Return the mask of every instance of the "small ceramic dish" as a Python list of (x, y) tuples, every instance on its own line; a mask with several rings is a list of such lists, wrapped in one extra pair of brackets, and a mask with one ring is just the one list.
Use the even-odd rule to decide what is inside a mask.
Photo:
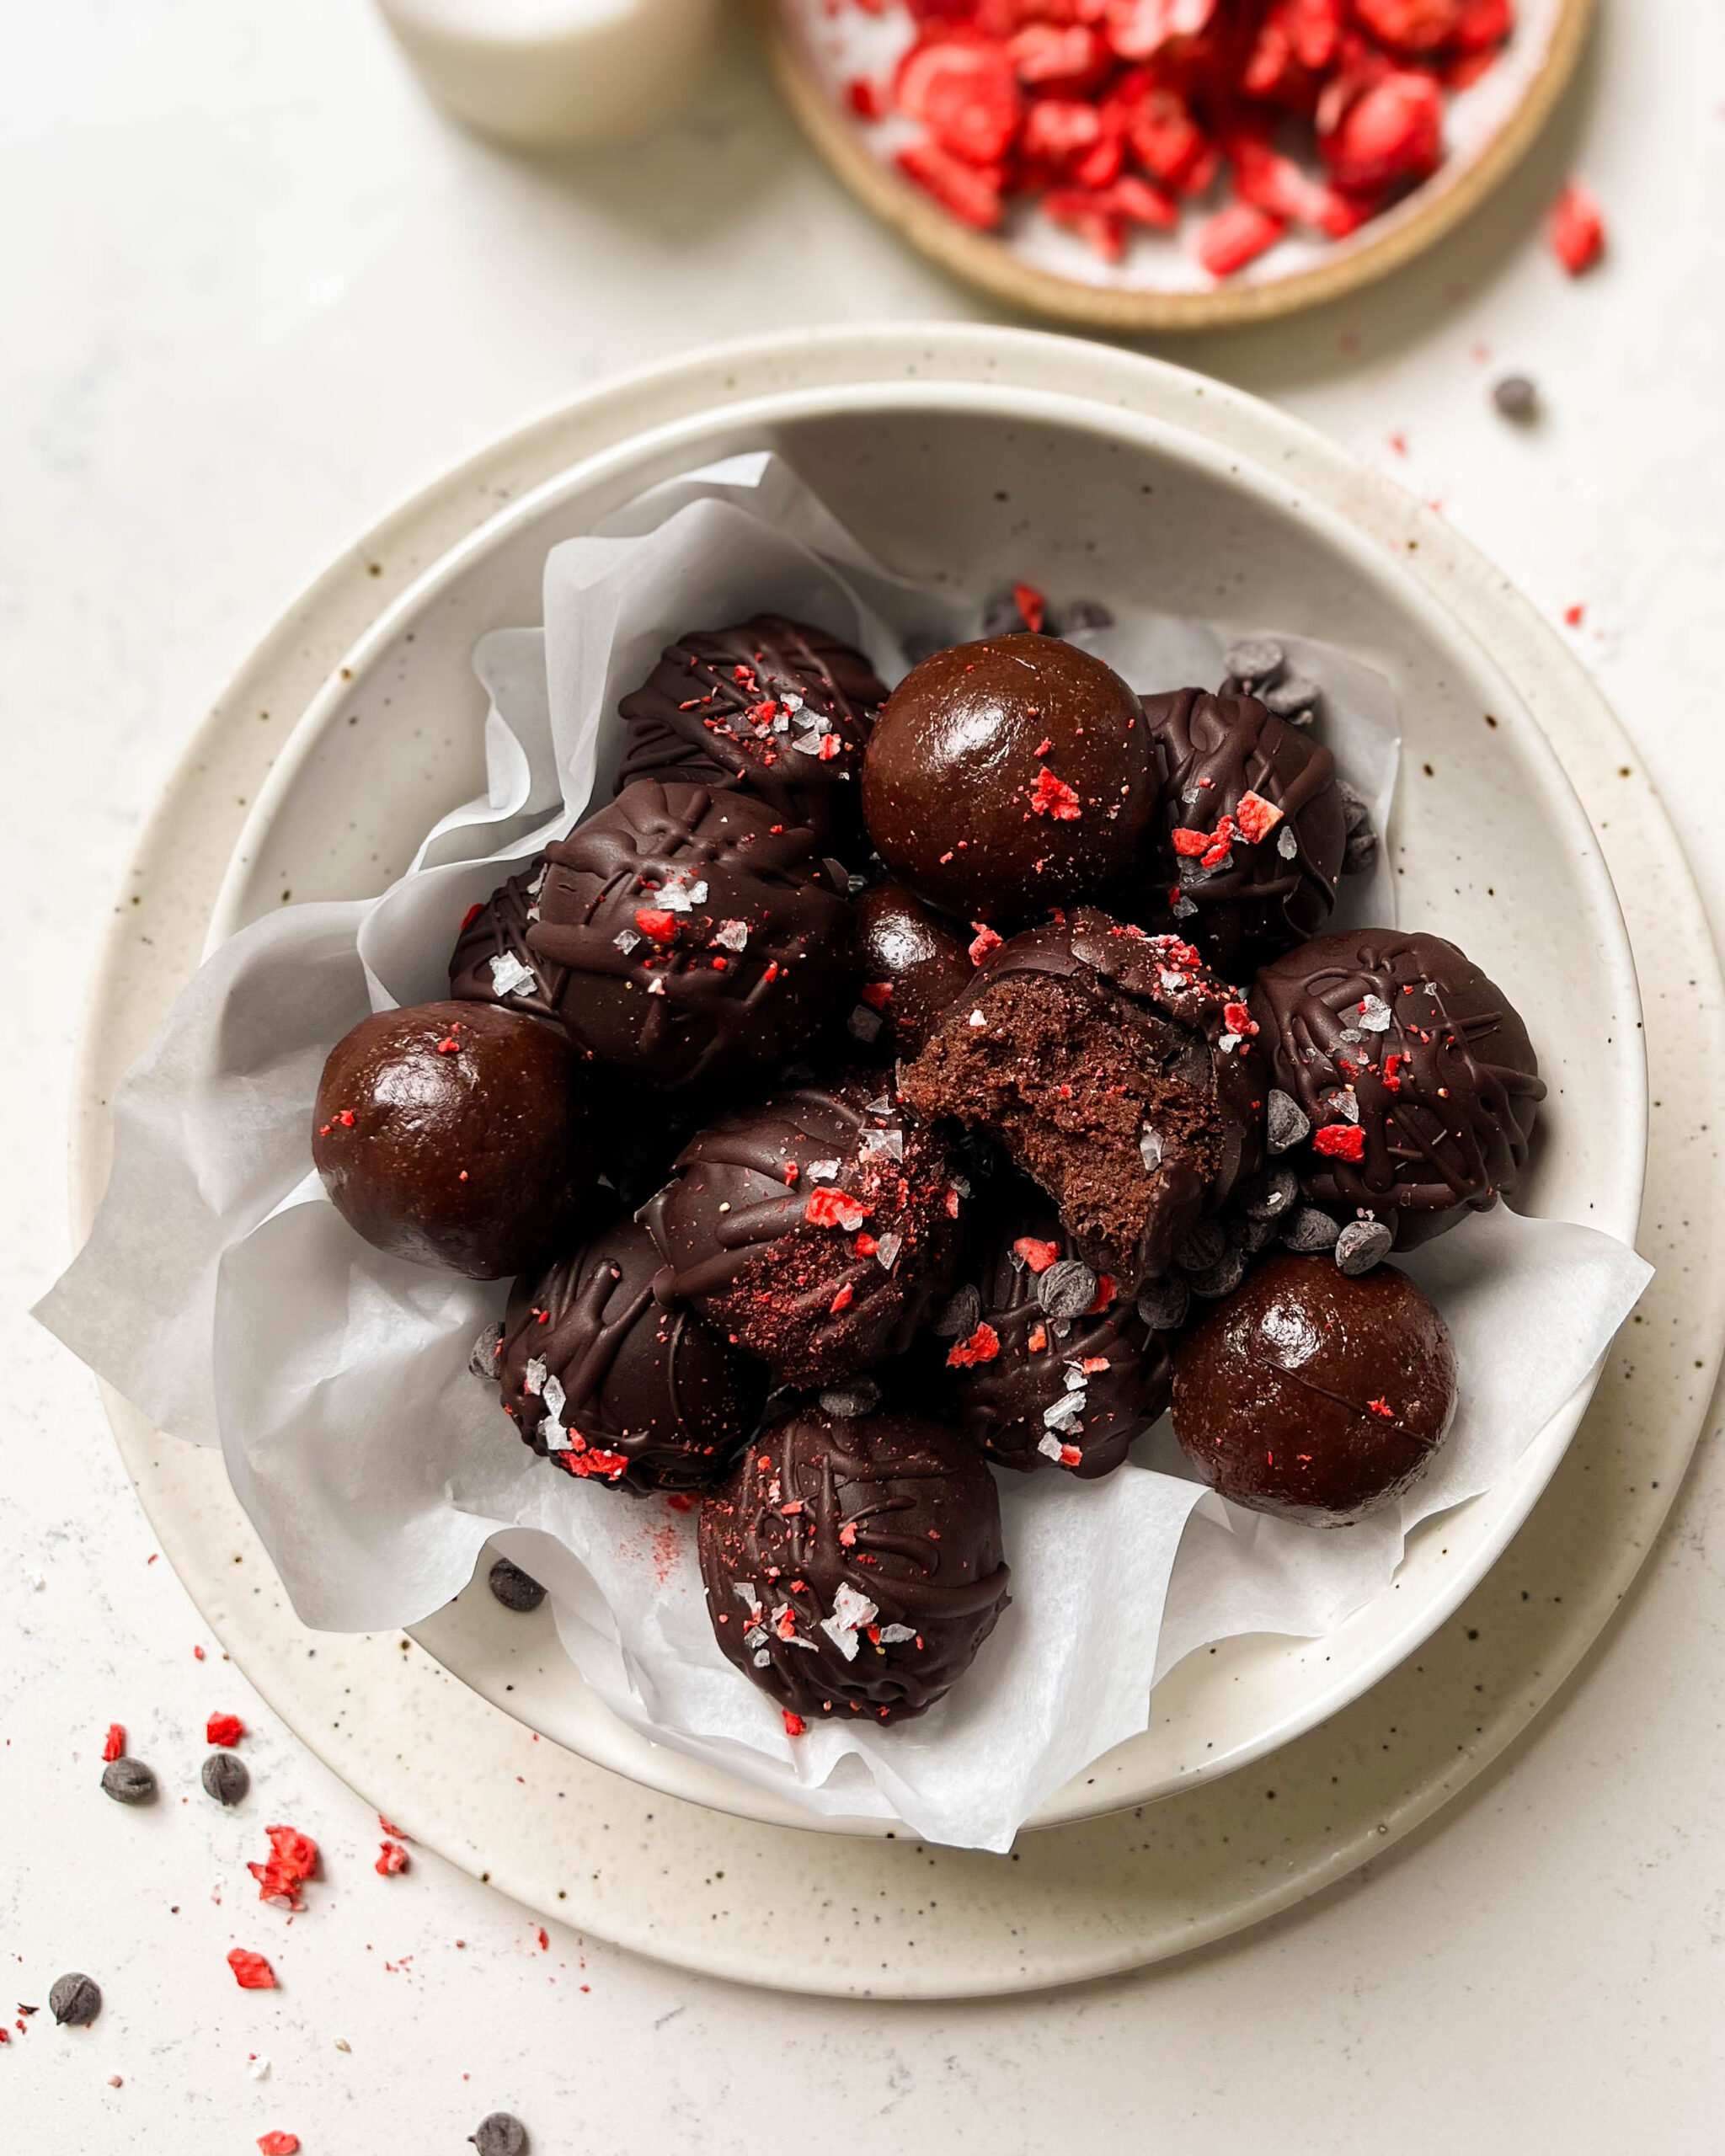
[(1076, 236), (1026, 211), (1013, 211), (999, 234), (969, 228), (897, 170), (891, 160), (905, 124), (876, 125), (858, 118), (846, 95), (858, 49), (873, 53), (884, 73), (910, 31), (905, 21), (895, 45), (890, 23), (871, 13), (860, 48), (842, 33), (843, 15), (826, 0), (758, 0), (772, 64), (781, 90), (804, 131), (843, 183), (872, 211), (940, 265), (1001, 301), (1032, 313), (1118, 332), (1195, 331), (1262, 321), (1342, 297), (1411, 261), (1470, 216), (1514, 168), (1540, 133), (1576, 67), (1591, 20), (1594, 0), (1518, 0), (1518, 28), (1491, 70), (1447, 106), (1445, 161), (1431, 178), (1345, 239), (1321, 240), (1288, 237), (1238, 275), (1217, 283), (1191, 252), (1192, 216), (1178, 234), (1140, 234), (1117, 264), (1105, 262)]
[[(660, 479), (746, 449), (779, 449), (866, 546), (906, 574), (955, 581), (980, 595), (1016, 579), (1113, 601), (1151, 590), (1166, 608), (1337, 642), (1388, 675), (1402, 702), (1405, 775), (1390, 834), (1404, 915), (1482, 953), (1530, 1026), (1552, 1091), (1524, 1205), (1634, 1241), (1642, 1195), (1648, 1111), (1634, 965), (1598, 843), (1551, 748), (1503, 672), (1402, 562), (1284, 478), (1172, 420), (1044, 388), (900, 379), (780, 390), (635, 434), (538, 487), (457, 545), (384, 610), (304, 714), (253, 805), (214, 912), (211, 943), (284, 902), (373, 894), (401, 873), (426, 827), (482, 786), (484, 698), (468, 666), (473, 641), (487, 629), (538, 620), (545, 552)], [(1281, 1745), (1350, 1702), (1419, 1646), (1486, 1572), (1548, 1481), (1592, 1394), (1589, 1380), (1493, 1490), (1417, 1530), (1392, 1588), (1322, 1641), (1243, 1638), (1188, 1660), (1156, 1689), (1153, 1725), (1049, 1800), (1032, 1825), (1087, 1817), (1189, 1787)], [(479, 1598), (465, 1597), (416, 1632), (457, 1678), (562, 1745), (660, 1790), (766, 1822), (879, 1834), (884, 1822), (817, 1819), (711, 1767), (650, 1743), (615, 1720), (555, 1647), (524, 1653)]]

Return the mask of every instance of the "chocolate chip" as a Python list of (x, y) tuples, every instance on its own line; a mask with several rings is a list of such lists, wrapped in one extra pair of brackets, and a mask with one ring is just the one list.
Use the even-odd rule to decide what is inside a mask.
[(819, 1395), (819, 1404), (823, 1413), (837, 1419), (854, 1419), (872, 1415), (879, 1404), (882, 1394), (879, 1384), (866, 1377), (856, 1377), (840, 1385), (823, 1389)]
[(1135, 1308), (1140, 1320), (1156, 1331), (1174, 1331), (1184, 1322), (1190, 1304), (1190, 1291), (1187, 1280), (1180, 1274), (1171, 1272), (1146, 1283), (1140, 1291)]
[(1309, 712), (1316, 706), (1321, 693), (1318, 685), (1305, 677), (1294, 675), (1262, 692), (1262, 701), (1271, 712), (1286, 720)]
[(1280, 646), (1269, 638), (1256, 638), (1242, 641), (1226, 654), (1223, 663), (1229, 676), (1246, 686), (1273, 680), (1284, 664), (1284, 654)]
[(1115, 618), (1108, 607), (1097, 598), (1077, 597), (1051, 611), (1045, 624), (1050, 632), (1068, 640), (1112, 627)]
[(499, 1373), (498, 1358), (504, 1335), (504, 1328), (500, 1321), (486, 1327), (476, 1339), (469, 1356), (467, 1367), (471, 1374), (479, 1378), (494, 1381)]
[(1274, 1219), (1260, 1219), (1247, 1216), (1228, 1222), (1229, 1243), (1251, 1255), (1256, 1255), (1266, 1248), (1276, 1237), (1279, 1225)]
[(1287, 1211), (1297, 1196), (1297, 1182), (1293, 1171), (1284, 1165), (1269, 1169), (1255, 1192), (1246, 1199), (1245, 1210), (1252, 1219), (1262, 1222), (1274, 1220)]
[(142, 1762), (127, 1757), (120, 1757), (105, 1766), (101, 1779), (102, 1788), (118, 1802), (135, 1806), (153, 1801), (158, 1793), (157, 1780), (152, 1769)]
[(529, 2146), (526, 2131), (521, 2121), (510, 2114), (499, 2111), (487, 2116), (470, 2140), (480, 2156), (525, 2156)]
[(1293, 1213), (1281, 1238), (1284, 1247), (1298, 1254), (1319, 1254), (1333, 1249), (1340, 1234), (1338, 1224), (1316, 1208), (1304, 1207)]
[(930, 1328), (937, 1337), (951, 1340), (969, 1339), (982, 1320), (982, 1303), (980, 1291), (974, 1284), (962, 1285), (936, 1315)]
[(1189, 1275), (1189, 1283), (1194, 1293), (1200, 1297), (1213, 1299), (1229, 1294), (1240, 1284), (1247, 1269), (1247, 1259), (1245, 1252), (1238, 1249), (1226, 1249), (1218, 1262), (1207, 1270)]
[(1076, 1318), (1088, 1310), (1098, 1293), (1099, 1281), (1095, 1271), (1079, 1259), (1065, 1259), (1047, 1268), (1037, 1279), (1036, 1292), (1039, 1305), (1049, 1317), (1060, 1321)]
[(49, 2005), (57, 2024), (63, 2026), (85, 2027), (90, 2025), (100, 2013), (103, 2002), (100, 1988), (90, 1977), (80, 1972), (69, 1972), (54, 1981), (49, 1993)]
[(1353, 1220), (1342, 1228), (1334, 1246), (1334, 1259), (1342, 1273), (1356, 1277), (1367, 1273), (1388, 1256), (1395, 1239), (1390, 1227), (1374, 1219)]
[(218, 1751), (206, 1759), (200, 1769), (200, 1780), (206, 1794), (225, 1806), (230, 1806), (242, 1801), (248, 1792), (250, 1778), (244, 1763), (230, 1751)]
[(1266, 1143), (1270, 1153), (1281, 1154), (1305, 1139), (1310, 1134), (1312, 1123), (1294, 1097), (1277, 1088), (1270, 1089), (1268, 1097)]
[(1028, 626), (1013, 590), (1010, 588), (991, 595), (985, 603), (981, 630), (984, 638), (1023, 633)]
[(1523, 376), (1512, 375), (1499, 380), (1492, 391), (1493, 403), (1500, 414), (1518, 423), (1525, 423), (1538, 417), (1541, 400), (1536, 386), (1531, 379)]
[(493, 1565), (487, 1577), (490, 1591), (498, 1602), (514, 1613), (523, 1614), (537, 1609), (544, 1600), (547, 1591), (544, 1586), (508, 1560), (500, 1556)]
[(1218, 1221), (1206, 1220), (1197, 1223), (1174, 1253), (1174, 1263), (1183, 1270), (1191, 1273), (1202, 1273), (1217, 1265), (1227, 1248), (1226, 1233)]
[(1375, 863), (1379, 851), (1379, 838), (1367, 803), (1346, 785), (1339, 785), (1344, 814), (1345, 841), (1343, 873), (1355, 874), (1368, 872)]

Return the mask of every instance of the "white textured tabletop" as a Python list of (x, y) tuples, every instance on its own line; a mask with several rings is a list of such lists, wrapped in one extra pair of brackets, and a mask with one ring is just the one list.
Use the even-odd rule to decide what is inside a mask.
[[(89, 1379), (23, 1315), (65, 1257), (64, 1111), (82, 989), (137, 820), (213, 691), (282, 603), (361, 524), (480, 439), (590, 381), (713, 338), (809, 323), (977, 311), (845, 200), (791, 132), (739, 29), (698, 108), (654, 144), (546, 165), (515, 161), (457, 133), (427, 108), (362, 0), (240, 8), (217, 0), (0, 10), (0, 739), (5, 746), (5, 902), (23, 957), (5, 1056), (4, 1408), (0, 1432), (0, 2000), (42, 2007), (0, 2019), (0, 2143), (9, 2152), (241, 2151), (286, 2130), (312, 2156), (457, 2150), (492, 2108), (520, 2115), (540, 2156), (751, 2151), (767, 2141), (875, 2156), (906, 2149), (1429, 2155), (1717, 2150), (1725, 2099), (1725, 1682), (1716, 1597), (1725, 1590), (1725, 1473), (1710, 1441), (1632, 1603), (1557, 1708), (1439, 1822), (1323, 1900), (1199, 1957), (1070, 1993), (953, 2009), (848, 2005), (736, 1991), (553, 1931), (423, 1852), (399, 1877), (377, 1876), (377, 1821), (256, 1701), (200, 1628), (129, 1492)], [(1605, 0), (1601, 35), (1546, 144), (1484, 217), (1392, 285), (1306, 323), (1171, 351), (1291, 408), (1441, 506), (1573, 634), (1647, 755), (1725, 929), (1717, 627), (1724, 571), (1725, 19), (1715, 0)], [(238, 1992), (223, 1961), (263, 1817), (294, 1821), (323, 1844), (327, 1877), (296, 1929), (291, 1994)], [(1541, 245), (1538, 214), (1567, 169), (1593, 182), (1611, 221), (1609, 261), (1572, 285)], [(259, 1799), (233, 1815), (179, 1799), (211, 1710), (238, 1711)], [(111, 1805), (95, 1787), (109, 1721), (176, 1785), (147, 1813)], [(51, 1979), (73, 1967), (99, 1977), (107, 2007), (92, 2031), (56, 2030), (45, 2006)], [(1548, 416), (1524, 434), (1491, 411), (1489, 383), (1510, 368), (1537, 377)]]

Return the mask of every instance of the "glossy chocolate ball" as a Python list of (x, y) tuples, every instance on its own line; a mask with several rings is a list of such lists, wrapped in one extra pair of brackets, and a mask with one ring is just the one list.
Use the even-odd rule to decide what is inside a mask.
[(1156, 797), (1153, 755), (1138, 699), (1110, 667), (1078, 647), (1046, 636), (998, 637), (937, 652), (915, 668), (889, 698), (864, 759), (863, 807), (869, 833), (886, 863), (919, 897), (959, 919), (1010, 926), (1094, 893), (1127, 867), (1149, 823)]
[(1285, 1152), (1309, 1200), (1344, 1223), (1366, 1214), (1394, 1231), (1397, 1248), (1411, 1248), (1514, 1192), (1521, 1176), (1539, 1104), (1546, 1092), (1525, 1025), (1505, 996), (1455, 945), (1432, 935), (1367, 929), (1332, 935), (1306, 944), (1260, 973), (1250, 1001), (1278, 1087), (1294, 1102), (1311, 1128)]
[(519, 1273), (553, 1241), (595, 1182), (599, 1162), (585, 1115), (582, 1055), (561, 1028), (499, 1006), (448, 1001), (381, 1012), (361, 1022), (330, 1053), (319, 1085), (313, 1128), (312, 1157), (332, 1202), (361, 1236), (390, 1254), (482, 1279)]
[(1388, 1505), (1421, 1477), (1449, 1428), (1455, 1401), (1456, 1366), (1446, 1326), (1435, 1307), (1404, 1273), (1388, 1265), (1353, 1278), (1324, 1258), (1281, 1255), (1268, 1260), (1175, 1351), (1172, 1425), (1188, 1460), (1220, 1494), (1247, 1508), (1317, 1525), (1348, 1525)]
[(787, 1710), (791, 1734), (798, 1721), (855, 1715), (889, 1724), (921, 1714), (942, 1697), (972, 1662), (1009, 1599), (996, 1491), (982, 1455), (964, 1434), (944, 1424), (895, 1413), (843, 1419), (811, 1412), (787, 1417), (748, 1447), (734, 1480), (702, 1505), (699, 1536), (701, 1568), (715, 1636), (727, 1657)]
[(873, 1010), (879, 1021), (879, 1043), (887, 1055), (911, 1057), (919, 1053), (943, 1013), (969, 987), (975, 963), (970, 953), (974, 944), (982, 956), (996, 939), (985, 936), (978, 945), (975, 931), (966, 931), (921, 902), (902, 884), (889, 878), (865, 890), (854, 902), (856, 953), (864, 1007)]

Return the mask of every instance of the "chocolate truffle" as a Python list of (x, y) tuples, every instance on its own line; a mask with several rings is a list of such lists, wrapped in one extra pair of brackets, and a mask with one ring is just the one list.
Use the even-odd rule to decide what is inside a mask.
[(1135, 896), (1131, 915), (1149, 927), (1183, 934), (1226, 979), (1241, 980), (1322, 928), (1332, 910), (1347, 841), (1346, 812), (1330, 750), (1268, 710), (1256, 697), (1185, 690), (1141, 700), (1161, 776), (1160, 803), (1129, 881)]
[(1112, 669), (1080, 648), (1049, 637), (998, 636), (936, 653), (916, 666), (892, 694), (875, 728), (864, 763), (862, 796), (868, 830), (884, 860), (919, 897), (960, 919), (1009, 926), (1095, 892), (1129, 865), (1156, 806), (1154, 761), (1139, 701)]
[(567, 969), (558, 1010), (570, 1033), (597, 1055), (668, 1089), (761, 1075), (777, 1066), (852, 995), (850, 906), (816, 857), (811, 831), (780, 822), (775, 812), (745, 792), (641, 779), (565, 839), (547, 848), (551, 865), (526, 940), (536, 958)]
[(829, 1384), (903, 1348), (949, 1280), (961, 1203), (944, 1145), (894, 1102), (881, 1075), (870, 1074), (793, 1091), (726, 1116), (698, 1135), (679, 1155), (677, 1175), (637, 1215), (651, 1233), (665, 1266), (658, 1287), (663, 1301), (687, 1300), (732, 1340), (767, 1364), (782, 1382), (802, 1387)]
[(472, 909), (463, 923), (449, 963), (451, 995), (457, 1000), (498, 1003), (556, 1022), (567, 970), (540, 958), (528, 947), (527, 933), (539, 915), (538, 900), (549, 867), (542, 853), (499, 887), (487, 901)]
[(992, 1135), (1054, 1201), (1079, 1253), (1124, 1295), (1167, 1269), (1195, 1224), (1225, 1204), (1237, 1181), (1258, 1166), (1268, 1083), (1243, 1000), (1209, 973), (1190, 944), (1122, 925), (1093, 908), (1080, 908), (1068, 921), (1014, 937), (991, 956), (900, 1083), (904, 1100), (927, 1120), (951, 1116)]
[(924, 905), (902, 884), (889, 878), (866, 890), (853, 903), (856, 951), (863, 1006), (877, 1014), (880, 1029), (871, 1035), (889, 1055), (910, 1057), (919, 1053), (942, 1014), (969, 987), (975, 963), (996, 941), (992, 933), (969, 933)]
[(660, 1261), (647, 1230), (626, 1219), (514, 1284), (496, 1363), (501, 1402), (532, 1449), (576, 1477), (597, 1480), (636, 1494), (709, 1488), (728, 1471), (744, 1438), (758, 1420), (767, 1390), (766, 1372), (685, 1307), (665, 1308), (652, 1294)]
[[(953, 1411), (956, 1422), (1001, 1465), (1025, 1471), (1055, 1465), (1085, 1480), (1103, 1476), (1124, 1462), (1132, 1442), (1167, 1410), (1170, 1396), (1172, 1333), (1160, 1331), (1077, 1255), (1060, 1221), (1045, 1208), (1009, 1223), (978, 1283), (975, 1323), (947, 1349)], [(957, 1314), (961, 1325), (970, 1318), (968, 1307)]]
[(620, 712), (628, 724), (618, 787), (643, 777), (745, 789), (774, 808), (776, 819), (809, 826), (820, 851), (854, 856), (862, 831), (859, 781), (864, 749), (887, 690), (862, 654), (815, 627), (764, 614), (729, 629), (689, 633), (667, 647), (647, 681), (621, 701)]
[(1397, 1247), (1408, 1249), (1514, 1191), (1524, 1167), (1538, 1104), (1546, 1091), (1524, 1023), (1503, 994), (1455, 946), (1432, 935), (1366, 929), (1322, 937), (1292, 952), (1260, 974), (1250, 1002), (1278, 1087), (1295, 1102), (1313, 1128), (1284, 1155), (1299, 1174), (1306, 1198), (1344, 1220), (1366, 1214), (1395, 1231)]
[(1220, 1494), (1247, 1508), (1317, 1525), (1350, 1524), (1390, 1503), (1421, 1476), (1449, 1427), (1455, 1401), (1456, 1369), (1447, 1329), (1438, 1310), (1405, 1274), (1389, 1265), (1352, 1278), (1324, 1259), (1280, 1255), (1268, 1260), (1175, 1352), (1172, 1411), (1174, 1431), (1192, 1465)]
[(801, 1734), (800, 1719), (849, 1712), (887, 1723), (912, 1718), (938, 1700), (970, 1664), (1007, 1604), (1009, 1570), (1003, 1560), (997, 1493), (983, 1457), (963, 1433), (940, 1423), (896, 1413), (851, 1419), (809, 1412), (787, 1417), (749, 1446), (733, 1481), (702, 1504), (699, 1529), (700, 1560), (710, 1617), (722, 1652), (786, 1710), (792, 1734)]
[(315, 1164), (334, 1206), (365, 1240), (393, 1255), (484, 1279), (517, 1273), (550, 1245), (594, 1183), (598, 1164), (585, 1115), (582, 1054), (561, 1028), (496, 1005), (447, 1001), (380, 1012), (361, 1022), (336, 1045), (325, 1065), (317, 1097), (312, 1149)]

